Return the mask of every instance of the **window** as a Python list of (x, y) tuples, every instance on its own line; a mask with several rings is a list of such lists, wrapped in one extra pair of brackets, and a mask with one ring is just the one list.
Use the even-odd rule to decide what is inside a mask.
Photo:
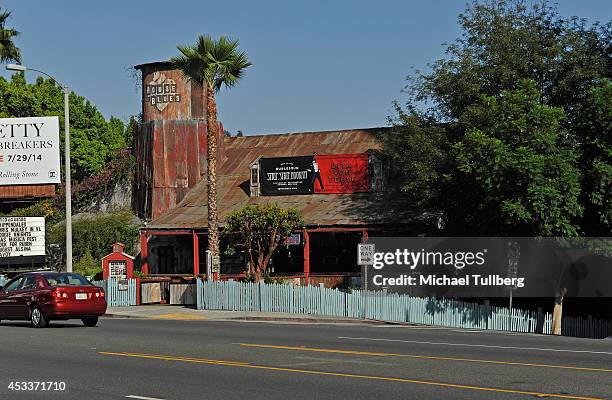
[(34, 276), (27, 276), (22, 279), (22, 284), (20, 285), (20, 289), (23, 290), (30, 290), (35, 288), (36, 286), (36, 277)]
[(251, 169), (251, 185), (258, 185), (258, 168), (257, 166), (253, 166)]
[(76, 274), (68, 273), (58, 273), (54, 274), (49, 274), (43, 275), (50, 286), (91, 286), (92, 284), (86, 279), (80, 275)]
[(8, 292), (9, 291), (17, 290), (21, 283), (24, 278), (18, 278), (11, 281), (5, 286), (3, 290)]

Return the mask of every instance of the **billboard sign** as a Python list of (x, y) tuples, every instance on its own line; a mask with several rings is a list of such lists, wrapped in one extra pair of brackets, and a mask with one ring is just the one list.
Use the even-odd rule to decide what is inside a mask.
[(324, 193), (335, 194), (365, 192), (369, 191), (368, 154), (365, 153), (361, 154), (325, 155), (317, 155), (314, 157), (320, 171), (321, 180), (315, 178), (314, 185), (315, 193)]
[(270, 158), (260, 158), (260, 191), (262, 195), (275, 195), (320, 194), (335, 194), (365, 192), (369, 191), (369, 181), (368, 154), (357, 154), (323, 155)]
[(313, 161), (313, 156), (302, 156), (298, 157), (260, 158), (260, 182), (262, 195), (282, 195), (309, 194), (313, 194), (313, 171), (312, 167)]
[(0, 217), (0, 257), (36, 256), (41, 255), (45, 255), (45, 217)]
[(9, 185), (24, 185), (60, 183), (60, 173), (59, 122), (58, 117), (47, 117), (7, 118), (0, 119), (0, 186)]

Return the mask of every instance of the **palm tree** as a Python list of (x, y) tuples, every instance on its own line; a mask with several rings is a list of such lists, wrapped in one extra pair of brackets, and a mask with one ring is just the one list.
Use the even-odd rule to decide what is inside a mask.
[(5, 28), (6, 20), (11, 16), (11, 11), (4, 11), (0, 13), (0, 62), (6, 62), (10, 61), (21, 62), (21, 52), (19, 48), (15, 46), (13, 39), (20, 34), (18, 31), (12, 28)]
[(208, 213), (208, 249), (213, 257), (219, 256), (219, 240), (217, 206), (216, 170), (217, 166), (217, 135), (218, 127), (215, 95), (223, 86), (230, 88), (236, 85), (242, 77), (246, 68), (252, 65), (249, 61), (246, 53), (238, 50), (238, 41), (222, 36), (215, 40), (209, 36), (199, 35), (195, 45), (177, 46), (181, 54), (171, 59), (175, 67), (181, 70), (187, 78), (206, 87), (207, 105), (206, 119), (207, 123), (207, 149)]

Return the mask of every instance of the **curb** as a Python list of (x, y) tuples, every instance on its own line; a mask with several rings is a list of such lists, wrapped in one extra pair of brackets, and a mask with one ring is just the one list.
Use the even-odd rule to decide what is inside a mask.
[[(397, 323), (376, 320), (346, 319), (307, 318), (278, 317), (266, 316), (243, 316), (245, 317), (213, 318), (205, 317), (199, 320), (214, 321), (240, 321), (283, 322), (317, 323), (341, 323), (358, 324), (381, 325), (396, 325)], [(105, 314), (101, 317), (112, 319), (156, 319), (154, 314), (150, 316), (115, 314)]]
[[(314, 318), (303, 318), (281, 317), (272, 317), (246, 316), (244, 317), (234, 317), (222, 320), (229, 321), (234, 321), (238, 320), (249, 321), (272, 321), (291, 322), (314, 323), (345, 323), (362, 324), (383, 325), (388, 323), (384, 321), (371, 320), (351, 319), (336, 319)], [(212, 321), (212, 318), (207, 320)]]
[(105, 314), (100, 317), (105, 318), (113, 318), (117, 319), (128, 318), (141, 319), (145, 319), (149, 318), (149, 317), (134, 315), (111, 314), (110, 314)]

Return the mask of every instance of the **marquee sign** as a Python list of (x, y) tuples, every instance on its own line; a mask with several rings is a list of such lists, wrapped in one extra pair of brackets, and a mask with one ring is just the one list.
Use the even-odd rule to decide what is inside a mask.
[(321, 155), (292, 157), (260, 158), (260, 194), (265, 195), (277, 195), (320, 194), (335, 194), (365, 192), (369, 191), (368, 154), (361, 154)]
[(45, 255), (45, 217), (0, 217), (0, 257), (34, 256)]
[(5, 118), (0, 119), (0, 186), (7, 185), (23, 185), (60, 183), (59, 121), (57, 116), (51, 117)]
[(145, 97), (147, 102), (158, 109), (160, 112), (164, 110), (169, 103), (177, 102), (181, 102), (181, 96), (177, 92), (177, 84), (173, 79), (167, 78), (162, 72), (154, 72), (152, 80), (145, 84)]

